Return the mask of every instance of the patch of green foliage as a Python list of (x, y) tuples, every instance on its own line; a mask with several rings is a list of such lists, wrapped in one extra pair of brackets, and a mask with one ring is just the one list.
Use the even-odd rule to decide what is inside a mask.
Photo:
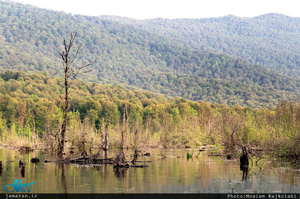
[[(195, 101), (199, 100), (232, 106), (238, 104), (244, 107), (248, 106), (254, 108), (269, 107), (276, 106), (280, 100), (295, 100), (299, 95), (300, 80), (288, 77), (269, 70), (264, 67), (239, 58), (234, 58), (229, 55), (215, 53), (193, 48), (173, 39), (154, 34), (133, 25), (123, 24), (111, 20), (100, 18), (66, 14), (62, 12), (41, 9), (26, 5), (0, 1), (0, 13), (2, 13), (0, 21), (0, 56), (1, 62), (0, 71), (5, 72), (9, 69), (16, 71), (22, 70), (31, 74), (41, 71), (50, 76), (64, 76), (61, 67), (61, 61), (57, 53), (63, 46), (62, 40), (72, 32), (77, 32), (77, 45), (82, 45), (76, 64), (80, 65), (86, 62), (92, 62), (97, 56), (97, 61), (94, 65), (93, 73), (82, 74), (81, 78), (88, 82), (100, 82), (105, 84), (122, 85), (127, 88), (143, 89), (156, 93), (160, 93), (170, 97), (181, 97)], [(274, 49), (277, 55), (283, 54), (280, 49), (289, 50), (288, 56), (283, 56), (291, 58), (284, 70), (289, 70), (288, 65), (292, 67), (287, 74), (296, 74), (297, 67), (293, 65), (294, 56), (293, 52), (297, 52), (296, 48), (292, 48), (285, 43), (285, 48), (270, 46), (267, 50), (260, 48), (264, 53), (258, 52), (258, 54), (271, 60), (284, 60), (279, 57), (270, 59), (270, 55), (265, 55), (269, 50)], [(240, 52), (248, 57), (249, 53), (241, 51), (239, 46), (234, 52), (227, 54), (234, 54), (235, 51)], [(235, 44), (242, 44), (245, 42), (234, 41), (225, 37), (228, 42)], [(3, 80), (11, 79), (11, 74), (5, 73)], [(297, 41), (284, 38), (285, 42), (297, 43)], [(239, 27), (239, 22), (234, 21), (233, 25)], [(259, 42), (252, 45), (257, 46), (265, 42)], [(58, 91), (55, 84), (52, 89)], [(227, 23), (233, 19), (225, 19)], [(214, 44), (217, 39), (211, 39)], [(216, 24), (223, 24), (221, 20)], [(185, 21), (189, 25), (193, 22)], [(258, 56), (256, 60), (262, 60)]]

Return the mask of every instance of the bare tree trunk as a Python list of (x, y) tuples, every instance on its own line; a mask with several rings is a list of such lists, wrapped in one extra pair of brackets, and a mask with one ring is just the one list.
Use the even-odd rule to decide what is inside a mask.
[(120, 149), (124, 149), (124, 130), (122, 130), (121, 133), (121, 138)]
[(103, 150), (108, 150), (109, 148), (108, 133), (109, 135), (108, 124), (106, 124), (105, 131), (105, 136)]
[(69, 78), (73, 78), (73, 79), (79, 74), (86, 73), (90, 71), (81, 71), (87, 67), (93, 65), (96, 60), (94, 62), (90, 63), (84, 63), (81, 67), (75, 68), (72, 65), (75, 60), (77, 56), (81, 46), (79, 46), (74, 54), (71, 51), (72, 47), (74, 44), (77, 33), (73, 34), (71, 32), (71, 37), (68, 44), (67, 45), (66, 40), (63, 41), (64, 49), (65, 50), (58, 54), (60, 55), (63, 62), (63, 64), (65, 76), (64, 80), (65, 80), (64, 84), (65, 88), (64, 106), (63, 111), (64, 115), (59, 142), (58, 149), (58, 155), (60, 159), (64, 159), (65, 152), (64, 154), (64, 152), (66, 139), (67, 121), (67, 115), (69, 107), (68, 90), (70, 86), (69, 79)]
[(123, 112), (123, 122), (121, 134), (121, 138), (120, 149), (124, 149), (124, 140), (125, 126), (125, 112)]
[(59, 146), (59, 157), (60, 159), (64, 159), (65, 151), (64, 153), (66, 137), (67, 120), (67, 116), (69, 104), (68, 97), (68, 82), (67, 71), (67, 67), (65, 70), (65, 101), (63, 113), (64, 114), (64, 118), (62, 126), (61, 135)]

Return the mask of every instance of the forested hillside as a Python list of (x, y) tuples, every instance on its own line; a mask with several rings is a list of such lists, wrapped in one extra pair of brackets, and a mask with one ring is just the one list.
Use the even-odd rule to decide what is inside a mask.
[(78, 65), (86, 61), (91, 61), (97, 58), (93, 72), (79, 76), (86, 81), (90, 81), (114, 84), (121, 84), (125, 87), (139, 88), (172, 96), (179, 96), (194, 100), (203, 100), (214, 103), (223, 103), (229, 105), (239, 104), (243, 106), (258, 107), (268, 107), (276, 105), (281, 100), (295, 100), (299, 95), (300, 80), (291, 78), (268, 70), (262, 66), (250, 64), (249, 62), (239, 58), (234, 58), (224, 54), (218, 54), (190, 47), (171, 38), (152, 33), (132, 25), (128, 25), (97, 17), (90, 17), (66, 14), (62, 12), (57, 12), (24, 5), (0, 1), (0, 43), (0, 71), (4, 72), (8, 69), (16, 71), (23, 70), (29, 73), (40, 71), (46, 72), (51, 76), (61, 76), (63, 72), (62, 65), (57, 52), (63, 48), (62, 40), (69, 37), (71, 32), (77, 32), (78, 36), (76, 41), (78, 45), (82, 44), (78, 59)]
[[(60, 122), (57, 120), (51, 120), (55, 118), (57, 119), (62, 116), (62, 111), (64, 91), (64, 83), (63, 79), (58, 77), (52, 78), (45, 74), (39, 73), (28, 75), (24, 71), (14, 72), (9, 70), (4, 73), (0, 73), (0, 113), (9, 129), (13, 125), (18, 126), (28, 124), (33, 124), (32, 121), (34, 120), (38, 132), (42, 133), (47, 122)], [(82, 121), (86, 117), (90, 120), (94, 120), (95, 124), (98, 129), (102, 118), (106, 121), (110, 120), (113, 125), (121, 118), (122, 109), (126, 101), (130, 115), (135, 114), (133, 110), (139, 110), (146, 106), (155, 106), (158, 102), (163, 103), (167, 100), (162, 96), (153, 94), (149, 92), (134, 91), (125, 89), (120, 86), (114, 87), (110, 85), (95, 84), (87, 84), (82, 81), (75, 80), (71, 83), (70, 92), (70, 112), (77, 111), (81, 114)], [(143, 112), (138, 112), (139, 120), (143, 117)]]
[(190, 48), (196, 49), (209, 50), (233, 55), (247, 60), (252, 64), (258, 64), (296, 78), (300, 78), (300, 18), (293, 17), (277, 14), (267, 14), (252, 18), (242, 18), (231, 15), (219, 18), (199, 19), (160, 19), (138, 20), (113, 16), (103, 16), (100, 18), (117, 21), (124, 24), (131, 24), (148, 31), (174, 39), (184, 44)]
[[(118, 86), (104, 85), (96, 83), (86, 83), (82, 81), (76, 80), (71, 82), (70, 93), (70, 108), (68, 112), (68, 143), (73, 147), (86, 147), (101, 146), (100, 138), (106, 124), (110, 130), (109, 138), (110, 147), (120, 147), (121, 131), (124, 131), (124, 146), (133, 148), (149, 146), (181, 147), (194, 146), (199, 146), (203, 144), (220, 144), (229, 147), (233, 144), (232, 136), (234, 131), (235, 141), (252, 146), (271, 149), (280, 156), (289, 157), (299, 157), (300, 103), (294, 101), (282, 102), (276, 107), (269, 109), (264, 108), (260, 109), (243, 108), (239, 106), (229, 107), (225, 105), (212, 104), (201, 101), (193, 102), (185, 99), (175, 98), (167, 100), (163, 95), (156, 95), (149, 92), (131, 90)], [(14, 72), (8, 70), (4, 73), (0, 73), (0, 139), (2, 143), (17, 145), (16, 141), (21, 139), (32, 146), (38, 137), (50, 148), (50, 139), (56, 139), (63, 119), (64, 79), (57, 77), (50, 77), (46, 74), (39, 73), (27, 75), (24, 71)]]

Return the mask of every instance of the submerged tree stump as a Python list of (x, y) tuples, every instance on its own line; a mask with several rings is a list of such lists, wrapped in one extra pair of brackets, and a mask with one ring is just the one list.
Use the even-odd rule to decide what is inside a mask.
[(115, 163), (114, 161), (114, 168), (116, 168), (129, 167), (129, 164), (126, 163), (125, 156), (123, 150), (120, 150), (114, 159)]
[(242, 147), (242, 156), (240, 158), (240, 167), (242, 171), (243, 169), (244, 168), (248, 168), (249, 164), (249, 157), (248, 152), (246, 148), (247, 147)]
[(39, 158), (32, 158), (31, 161), (31, 163), (39, 163), (40, 162)]
[(24, 165), (26, 164), (21, 160), (18, 161), (19, 168)]
[(134, 151), (133, 160), (131, 162), (134, 166), (135, 164), (136, 160), (138, 156), (137, 151), (137, 150)]

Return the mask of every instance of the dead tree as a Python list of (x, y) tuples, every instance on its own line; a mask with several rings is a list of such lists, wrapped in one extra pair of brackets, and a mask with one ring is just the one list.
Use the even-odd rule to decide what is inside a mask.
[(69, 107), (68, 90), (70, 88), (70, 84), (69, 79), (73, 79), (79, 74), (90, 72), (92, 70), (84, 70), (89, 66), (90, 66), (94, 64), (96, 60), (90, 63), (85, 63), (83, 64), (79, 67), (74, 67), (74, 65), (73, 64), (78, 54), (81, 47), (81, 45), (79, 46), (75, 52), (76, 53), (72, 53), (72, 48), (74, 44), (77, 33), (73, 34), (74, 33), (71, 33), (71, 37), (68, 44), (65, 39), (64, 41), (63, 39), (64, 50), (62, 52), (58, 52), (63, 62), (64, 74), (64, 83), (65, 93), (64, 100), (63, 115), (64, 115), (59, 141), (58, 155), (60, 159), (64, 159), (64, 152), (66, 139), (67, 121), (67, 115)]
[(119, 149), (121, 150), (117, 153), (115, 158), (114, 159), (114, 168), (127, 167), (129, 167), (129, 164), (126, 163), (125, 155), (122, 149)]
[(137, 152), (139, 151), (135, 150), (134, 153), (133, 157), (134, 157), (132, 161), (131, 161), (134, 166), (136, 162), (136, 160), (138, 156)]
[(108, 150), (109, 148), (109, 142), (108, 138), (109, 130), (108, 124), (106, 124), (105, 131), (105, 135), (103, 147), (103, 150)]
[(236, 129), (234, 130), (233, 131), (231, 135), (231, 139), (233, 144), (239, 146), (242, 150), (242, 156), (240, 156), (240, 163), (241, 169), (242, 171), (242, 167), (247, 166), (248, 168), (249, 162), (249, 157), (247, 147), (242, 145), (235, 142), (233, 137), (234, 133), (238, 130)]
[(248, 152), (246, 147), (242, 147), (242, 156), (240, 158), (240, 163), (241, 169), (247, 167), (248, 167), (249, 163), (249, 157)]
[(240, 169), (243, 170), (247, 168), (248, 168), (249, 162), (249, 156), (247, 147), (238, 143), (234, 141), (234, 132), (235, 134), (238, 130), (238, 122), (234, 125), (233, 131), (231, 135), (231, 139), (234, 146), (235, 145), (239, 146), (242, 150), (242, 155), (240, 157)]

